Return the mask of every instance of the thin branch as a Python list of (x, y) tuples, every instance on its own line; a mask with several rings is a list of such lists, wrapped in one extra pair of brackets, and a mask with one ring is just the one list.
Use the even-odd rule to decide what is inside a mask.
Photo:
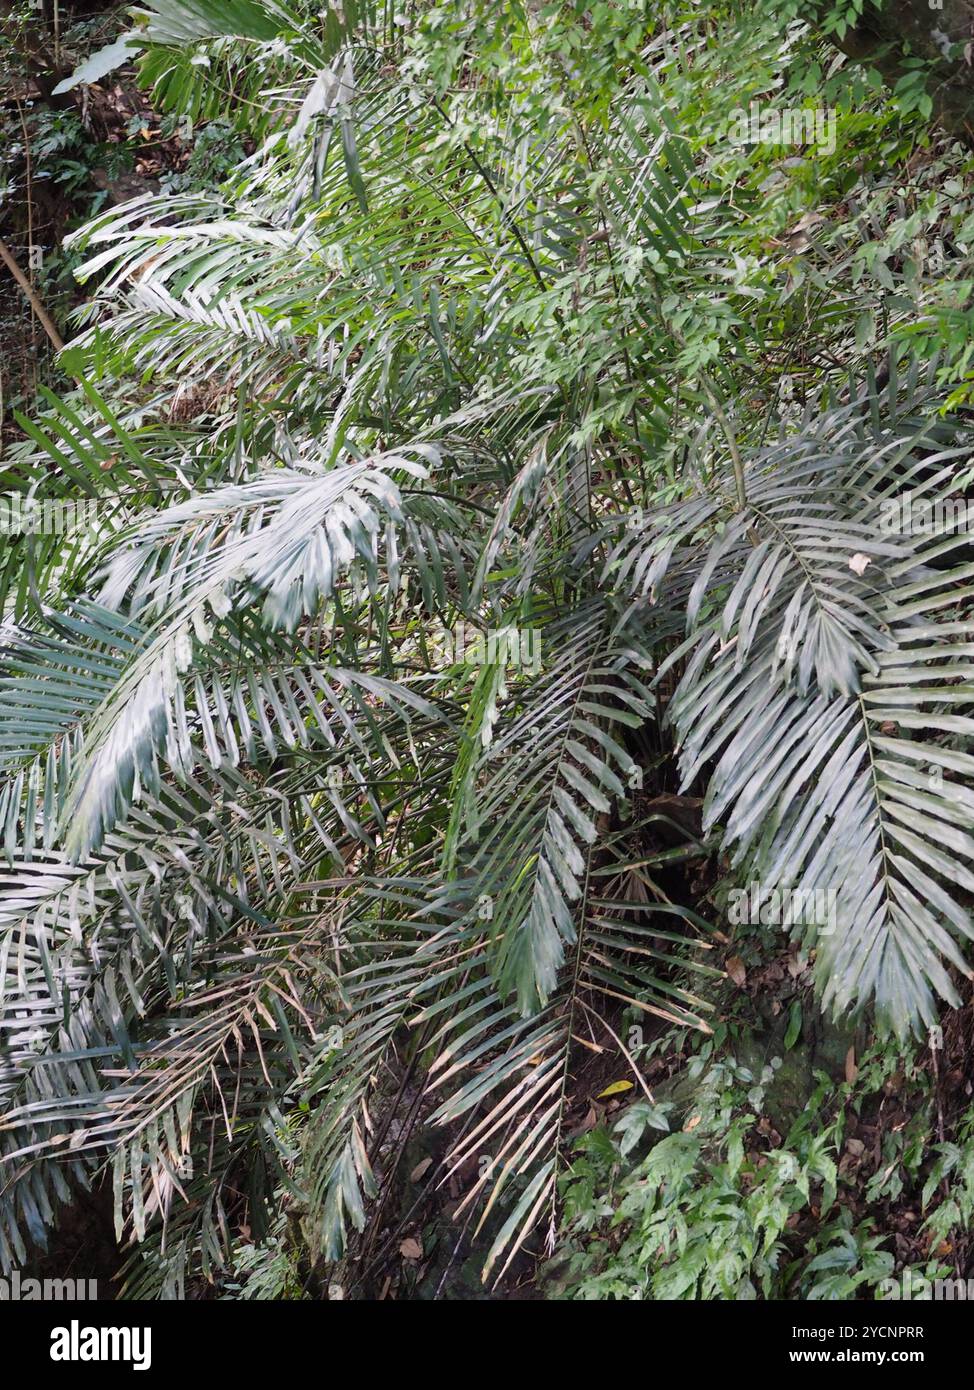
[(52, 320), (6, 244), (0, 238), (0, 259), (5, 263), (30, 304), (34, 313), (57, 351), (61, 351), (65, 344)]

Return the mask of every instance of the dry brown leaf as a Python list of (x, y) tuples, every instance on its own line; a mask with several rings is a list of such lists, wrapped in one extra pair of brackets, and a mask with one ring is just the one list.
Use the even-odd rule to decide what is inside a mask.
[(423, 1248), (420, 1242), (412, 1237), (403, 1240), (400, 1245), (400, 1252), (404, 1258), (414, 1260), (422, 1259), (423, 1253)]
[(811, 229), (821, 224), (826, 220), (823, 214), (814, 211), (810, 211), (803, 214), (792, 227), (788, 229), (786, 235), (793, 236)]
[(410, 1175), (410, 1181), (415, 1183), (419, 1181), (432, 1165), (433, 1161), (432, 1157), (426, 1157), (415, 1166)]
[(746, 982), (747, 976), (745, 967), (742, 960), (739, 956), (735, 955), (728, 958), (726, 964), (727, 973), (734, 982), (739, 987), (743, 988)]

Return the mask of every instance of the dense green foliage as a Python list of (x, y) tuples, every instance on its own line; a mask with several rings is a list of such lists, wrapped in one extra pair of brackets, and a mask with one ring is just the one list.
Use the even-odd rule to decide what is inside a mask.
[[(756, 1070), (723, 1057), (714, 1060), (709, 1043), (686, 1069), (693, 1104), (635, 1102), (609, 1132), (600, 1128), (580, 1141), (565, 1192), (566, 1237), (551, 1272), (553, 1296), (593, 1299), (838, 1299), (885, 1296), (884, 1282), (906, 1263), (916, 1281), (953, 1278), (950, 1237), (966, 1230), (974, 1213), (974, 1145), (971, 1138), (972, 1114), (966, 1113), (959, 1143), (930, 1144), (935, 1119), (930, 1084), (914, 1057), (877, 1047), (864, 1060), (854, 1081), (837, 1083), (825, 1072), (816, 1073), (811, 1088), (769, 1143), (768, 1098), (788, 1060), (776, 1054)], [(885, 1133), (874, 1173), (861, 1174), (865, 1141), (846, 1135), (849, 1123), (904, 1077), (906, 1072), (909, 1118)], [(899, 1261), (883, 1216), (905, 1190), (917, 1202), (916, 1238), (930, 1256), (919, 1262)], [(954, 1194), (946, 1204), (933, 1200), (946, 1173), (954, 1176)], [(647, 1136), (657, 1140), (641, 1158), (637, 1153)]]
[[(62, 359), (64, 390), (47, 391), (3, 462), (3, 487), (31, 504), (92, 502), (92, 525), (10, 537), (0, 562), (0, 968), (2, 972), (0, 1261), (20, 1264), (78, 1186), (111, 1169), (118, 1235), (136, 1236), (126, 1287), (133, 1296), (184, 1295), (189, 1280), (236, 1278), (280, 1297), (300, 1287), (287, 1251), (297, 1243), (314, 1266), (343, 1257), (399, 1156), (388, 1138), (396, 1105), (448, 1133), (443, 1175), (481, 1163), (460, 1204), (490, 1231), (482, 1274), (499, 1279), (523, 1247), (555, 1246), (572, 1079), (590, 1024), (617, 1029), (620, 1007), (707, 1039), (715, 1023), (714, 902), (697, 910), (658, 883), (700, 845), (656, 843), (650, 790), (700, 789), (706, 842), (733, 881), (833, 895), (835, 931), (799, 930), (823, 1007), (906, 1037), (935, 1023), (968, 978), (974, 818), (969, 616), (974, 576), (963, 534), (893, 533), (883, 522), (896, 498), (954, 499), (970, 476), (972, 153), (935, 129), (917, 83), (889, 94), (876, 73), (844, 62), (801, 5), (497, 2), (308, 6), (292, 0), (149, 0), (124, 47), (165, 119), (209, 126), (225, 181), (199, 191), (206, 172), (99, 212), (68, 243), (89, 298)], [(632, 1223), (621, 1275), (576, 1260), (585, 1293), (838, 1296), (890, 1270), (872, 1233), (832, 1218), (796, 1274), (782, 1254), (786, 1222), (809, 1205), (813, 1180), (835, 1196), (836, 1098), (825, 1089), (761, 1173), (730, 1224), (711, 1227), (711, 1203), (735, 1203), (754, 1106), (714, 1054), (694, 1130), (662, 1137), (611, 1203)], [(573, 1240), (615, 1161), (600, 1130), (566, 1192)], [(732, 135), (752, 103), (778, 121), (819, 113), (820, 135), (795, 144)], [(622, 1117), (624, 1155), (665, 1112), (647, 1103)], [(470, 657), (454, 641), (458, 628), (502, 636)], [(681, 1260), (651, 1265), (676, 1240)]]

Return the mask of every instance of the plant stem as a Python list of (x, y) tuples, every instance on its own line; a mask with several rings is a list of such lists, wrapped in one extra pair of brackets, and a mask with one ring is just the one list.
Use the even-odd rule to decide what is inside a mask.
[(61, 351), (65, 344), (52, 320), (6, 244), (0, 238), (0, 259), (5, 263), (30, 304), (33, 311), (57, 351)]

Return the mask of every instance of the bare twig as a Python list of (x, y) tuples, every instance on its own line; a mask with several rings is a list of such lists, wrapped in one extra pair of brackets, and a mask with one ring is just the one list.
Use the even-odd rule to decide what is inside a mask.
[(6, 244), (0, 238), (0, 259), (5, 263), (30, 304), (33, 311), (57, 351), (63, 350), (65, 344), (52, 320)]

